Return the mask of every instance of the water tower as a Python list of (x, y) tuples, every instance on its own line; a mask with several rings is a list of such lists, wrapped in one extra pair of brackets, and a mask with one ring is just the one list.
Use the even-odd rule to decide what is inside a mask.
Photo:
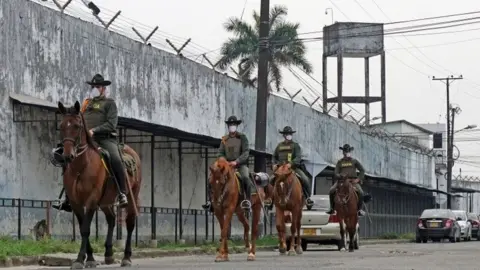
[[(337, 103), (338, 117), (343, 119), (343, 104), (347, 103), (365, 104), (365, 124), (368, 125), (370, 120), (370, 103), (381, 102), (381, 113), (382, 123), (386, 123), (386, 95), (385, 62), (384, 39), (384, 25), (379, 23), (335, 22), (337, 23), (324, 27), (323, 32), (323, 110), (326, 114), (328, 110), (328, 103)], [(352, 58), (364, 58), (365, 68), (365, 96), (344, 96), (343, 81), (343, 57)], [(369, 59), (375, 56), (381, 56), (381, 96), (370, 96), (369, 67)], [(327, 77), (327, 57), (337, 57), (337, 96), (328, 98)]]

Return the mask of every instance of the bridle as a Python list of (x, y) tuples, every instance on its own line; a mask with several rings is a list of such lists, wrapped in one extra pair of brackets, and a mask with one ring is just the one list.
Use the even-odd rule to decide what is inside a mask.
[[(66, 142), (70, 142), (74, 144), (73, 155), (73, 159), (80, 156), (85, 153), (88, 147), (88, 143), (82, 144), (82, 132), (84, 132), (84, 125), (83, 125), (81, 116), (77, 115), (75, 117), (80, 119), (79, 123), (80, 122), (77, 135), (73, 138), (69, 137), (64, 137), (62, 141), (63, 145)], [(72, 116), (71, 113), (70, 116)]]
[(292, 189), (293, 180), (292, 183), (288, 183), (288, 177), (294, 172), (291, 169), (290, 173), (281, 176), (285, 178), (281, 180), (278, 180), (279, 175), (275, 175), (275, 183), (274, 187), (278, 194), (281, 190), (283, 194), (285, 194), (284, 190), (287, 189), (286, 195), (285, 196), (283, 204), (279, 195), (279, 204), (283, 206), (287, 204), (290, 198), (293, 188)]
[[(352, 192), (353, 186), (350, 179), (346, 178), (345, 179), (339, 180), (338, 181), (337, 186), (337, 190), (336, 194), (338, 203), (345, 205), (349, 202), (350, 198), (350, 195)], [(340, 186), (342, 187), (342, 191), (347, 191), (345, 192), (340, 192)], [(354, 194), (356, 193), (354, 192), (352, 193)]]
[[(222, 192), (219, 197), (215, 200), (215, 196), (212, 196), (212, 203), (216, 203), (214, 202), (216, 201), (217, 206), (220, 206), (222, 204), (226, 194), (227, 194), (228, 189), (227, 185), (230, 180), (228, 176), (228, 174), (222, 174), (221, 177), (223, 178), (224, 182), (222, 186), (220, 187)], [(214, 179), (215, 175), (212, 173), (211, 175), (212, 179), (215, 183), (212, 183), (212, 187), (215, 184), (215, 185), (219, 184), (219, 179)]]

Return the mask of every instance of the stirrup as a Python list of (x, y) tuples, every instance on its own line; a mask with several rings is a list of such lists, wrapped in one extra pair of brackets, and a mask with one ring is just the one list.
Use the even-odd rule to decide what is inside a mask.
[(204, 210), (208, 210), (210, 208), (211, 204), (211, 202), (206, 202), (206, 203), (202, 205), (202, 207)]
[(244, 209), (251, 209), (251, 202), (248, 200), (243, 200), (241, 203), (241, 207)]

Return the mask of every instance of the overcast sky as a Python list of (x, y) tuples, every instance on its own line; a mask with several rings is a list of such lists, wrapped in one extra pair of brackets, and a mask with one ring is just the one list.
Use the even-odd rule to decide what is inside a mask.
[[(480, 120), (477, 116), (480, 102), (480, 89), (479, 62), (480, 27), (478, 23), (459, 27), (435, 30), (430, 32), (455, 32), (455, 33), (431, 35), (413, 35), (421, 32), (385, 37), (387, 80), (387, 121), (403, 119), (416, 123), (430, 123), (445, 122), (446, 105), (445, 98), (445, 84), (438, 81), (432, 81), (432, 76), (463, 75), (464, 79), (453, 83), (451, 89), (451, 102), (461, 107), (462, 113), (456, 117), (456, 127), (459, 129), (471, 124), (480, 124)], [(186, 47), (184, 54), (194, 59), (201, 60), (200, 54), (205, 53), (213, 60), (218, 59), (219, 46), (230, 36), (221, 25), (231, 16), (242, 17), (252, 22), (252, 10), (259, 10), (261, 0), (184, 0), (180, 1), (152, 0), (94, 0), (102, 10), (101, 17), (105, 20), (109, 20), (117, 10), (123, 12), (113, 25), (113, 30), (134, 35), (131, 29), (132, 24), (145, 36), (156, 26), (160, 28), (151, 40), (153, 46), (167, 46), (164, 38), (169, 38), (177, 45), (188, 38), (192, 38), (192, 43)], [(326, 15), (325, 10), (329, 8), (333, 9), (333, 21), (384, 22), (404, 20), (474, 11), (478, 9), (478, 1), (471, 0), (453, 1), (439, 0), (405, 1), (377, 0), (304, 0), (300, 1), (286, 0), (271, 0), (271, 6), (278, 4), (286, 5), (289, 11), (288, 20), (301, 23), (300, 32), (321, 31), (324, 26), (332, 22), (331, 11)], [(457, 134), (462, 163), (455, 166), (454, 171), (462, 167), (463, 174), (480, 174), (480, 132), (465, 132)], [(360, 95), (364, 94), (363, 59), (344, 59), (344, 95)], [(309, 60), (313, 63), (314, 69), (313, 77), (321, 82), (322, 74), (322, 41), (307, 43)], [(370, 69), (371, 95), (380, 95), (380, 58), (376, 57), (371, 59)], [(306, 89), (291, 73), (285, 71), (285, 86), (292, 93), (301, 88)], [(91, 19), (79, 0), (75, 0), (66, 11), (80, 16), (85, 19)], [(335, 59), (331, 58), (329, 66), (328, 88), (336, 93), (336, 66)], [(371, 105), (371, 117), (380, 116), (380, 103)], [(300, 73), (319, 94), (322, 87), (306, 76)], [(311, 101), (315, 98), (315, 91), (302, 90), (301, 94)], [(358, 111), (351, 114), (357, 119), (364, 114), (364, 106), (353, 106)], [(386, 29), (413, 25), (409, 23), (400, 25), (386, 25)], [(315, 37), (322, 36), (320, 32), (302, 37)], [(464, 163), (473, 160), (473, 167)], [(443, 20), (465, 18), (454, 17)], [(67, 0), (57, 0), (63, 4)], [(414, 24), (430, 23), (422, 21)]]

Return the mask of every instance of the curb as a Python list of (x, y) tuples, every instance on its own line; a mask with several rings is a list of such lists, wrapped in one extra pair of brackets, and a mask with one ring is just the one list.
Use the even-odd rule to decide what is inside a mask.
[[(71, 266), (72, 262), (75, 260), (76, 254), (57, 254), (53, 255), (24, 256), (12, 257), (8, 257), (4, 259), (0, 259), (0, 268), (23, 266), (39, 265), (42, 266)], [(132, 259), (167, 257), (214, 254), (217, 252), (213, 249), (195, 248), (185, 249), (181, 249), (169, 251), (157, 249), (153, 250), (139, 250), (133, 252)], [(229, 248), (229, 252), (232, 254), (245, 253), (245, 247), (234, 246)], [(258, 246), (256, 251), (273, 251), (277, 246)], [(97, 265), (104, 265), (103, 254), (94, 254), (97, 261)], [(123, 258), (123, 252), (118, 252), (114, 254), (115, 262), (119, 264), (121, 259)]]
[(369, 239), (363, 239), (365, 240), (360, 239), (360, 246), (370, 245), (387, 244), (397, 244), (408, 243), (412, 243), (415, 241), (411, 239)]

